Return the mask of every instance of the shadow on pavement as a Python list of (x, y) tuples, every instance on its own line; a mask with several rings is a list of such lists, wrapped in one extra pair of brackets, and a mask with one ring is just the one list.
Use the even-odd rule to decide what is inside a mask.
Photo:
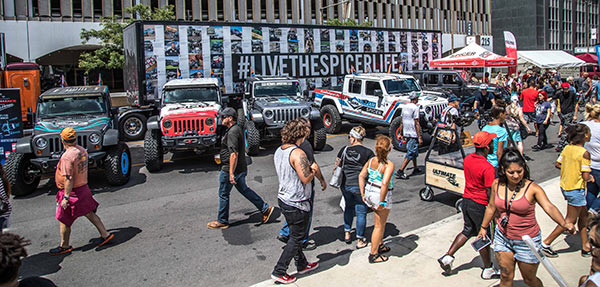
[(474, 268), (479, 268), (483, 265), (481, 261), (480, 257), (477, 253), (470, 262), (461, 264), (461, 265), (456, 267), (452, 269), (450, 273), (443, 272), (441, 268), (440, 269), (442, 275), (448, 277), (458, 274), (459, 272), (468, 270)]
[(110, 241), (104, 245), (99, 247), (95, 247), (102, 241), (101, 237), (90, 239), (89, 243), (83, 246), (74, 249), (74, 251), (80, 251), (85, 252), (90, 250), (95, 249), (95, 251), (101, 251), (110, 248), (114, 247), (130, 240), (138, 234), (142, 232), (142, 230), (136, 227), (130, 227), (110, 229), (109, 228), (108, 232), (114, 234), (114, 238)]
[(55, 255), (51, 255), (47, 252), (41, 253), (29, 256), (23, 259), (21, 267), (19, 271), (19, 276), (24, 278), (28, 277), (49, 275), (58, 272), (62, 268), (60, 265), (65, 257), (69, 256), (69, 254)]
[[(229, 244), (234, 245), (240, 246), (241, 245), (245, 246), (254, 243), (251, 232), (249, 227), (250, 223), (256, 226), (264, 225), (261, 223), (262, 218), (262, 214), (258, 211), (254, 211), (243, 213), (248, 216), (250, 216), (246, 219), (233, 222), (230, 222), (229, 228), (221, 230), (223, 237)], [(271, 216), (268, 222), (264, 224), (280, 223), (281, 221), (277, 219), (280, 217), (281, 213), (279, 208), (275, 207)]]

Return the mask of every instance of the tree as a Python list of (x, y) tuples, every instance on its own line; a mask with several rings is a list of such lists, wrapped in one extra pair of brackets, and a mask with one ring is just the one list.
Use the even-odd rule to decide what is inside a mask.
[(101, 29), (97, 30), (93, 29), (82, 29), (80, 36), (84, 45), (93, 40), (97, 40), (101, 46), (99, 49), (89, 52), (80, 53), (78, 67), (85, 70), (86, 76), (91, 71), (97, 69), (122, 69), (124, 64), (123, 45), (123, 30), (126, 25), (137, 20), (174, 20), (175, 16), (173, 10), (173, 5), (169, 5), (162, 8), (155, 8), (153, 11), (151, 7), (142, 4), (138, 4), (128, 8), (125, 11), (133, 16), (124, 23), (117, 17), (107, 17), (102, 19)]
[(326, 25), (337, 26), (359, 27), (370, 27), (374, 26), (372, 21), (368, 21), (361, 24), (357, 24), (359, 23), (353, 19), (346, 19), (345, 21), (335, 18), (337, 19), (330, 19), (326, 20)]

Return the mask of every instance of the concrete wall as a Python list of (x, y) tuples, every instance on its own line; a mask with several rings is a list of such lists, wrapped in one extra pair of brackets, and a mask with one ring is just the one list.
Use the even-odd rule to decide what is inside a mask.
[(506, 55), (505, 48), (503, 31), (511, 31), (514, 35), (517, 41), (518, 49), (527, 50), (543, 49), (543, 42), (538, 44), (537, 33), (538, 11), (536, 2), (541, 2), (540, 0), (532, 1), (493, 0), (492, 3), (492, 34), (494, 38), (494, 52), (501, 55)]

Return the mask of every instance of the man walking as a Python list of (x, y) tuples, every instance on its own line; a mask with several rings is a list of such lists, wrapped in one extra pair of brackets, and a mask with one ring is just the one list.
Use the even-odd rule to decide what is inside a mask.
[(88, 153), (84, 148), (76, 144), (77, 135), (75, 130), (71, 128), (64, 128), (60, 134), (63, 146), (65, 151), (60, 158), (56, 169), (55, 180), (57, 186), (59, 190), (56, 196), (57, 202), (56, 218), (59, 222), (61, 240), (59, 246), (48, 251), (52, 255), (67, 254), (73, 250), (69, 243), (71, 231), (71, 226), (78, 217), (85, 216), (97, 229), (101, 237), (98, 247), (103, 245), (115, 237), (113, 234), (108, 233), (101, 219), (96, 215), (96, 211), (99, 205), (94, 199), (90, 190), (87, 184), (88, 168)]
[[(462, 209), (464, 224), (463, 230), (456, 236), (447, 253), (437, 260), (443, 270), (447, 273), (451, 272), (454, 259), (454, 255), (466, 242), (470, 237), (477, 236), (480, 230), (491, 191), (492, 184), (495, 178), (495, 168), (487, 161), (486, 156), (493, 150), (491, 146), (496, 135), (484, 131), (480, 131), (474, 135), (473, 142), (476, 148), (475, 153), (469, 154), (464, 160), (464, 164), (465, 186), (462, 205)], [(490, 253), (490, 246), (488, 245), (479, 251), (484, 267), (480, 277), (483, 279), (491, 279), (500, 274), (498, 270), (494, 269)]]
[[(326, 188), (327, 184), (322, 174), (319, 166), (316, 162), (314, 156), (314, 151), (310, 142), (306, 138), (298, 147), (304, 151), (311, 166), (316, 171), (315, 176), (319, 181), (321, 185), (323, 192)], [(316, 244), (314, 240), (308, 240), (312, 220), (312, 216), (314, 207), (314, 198), (315, 194), (314, 189), (314, 179), (310, 183), (311, 194), (310, 203), (309, 220), (307, 228), (305, 237), (302, 245), (305, 250), (312, 250), (316, 248)], [(277, 239), (286, 244), (289, 239), (289, 226), (287, 222), (285, 222), (283, 227), (281, 228), (280, 233)], [(306, 127), (308, 130), (309, 135), (311, 131), (311, 125), (310, 121), (305, 118), (300, 117), (302, 118), (298, 118)]]
[(311, 165), (304, 151), (298, 147), (308, 135), (308, 130), (302, 120), (296, 119), (286, 123), (281, 132), (283, 145), (276, 150), (274, 157), (274, 163), (279, 181), (278, 200), (279, 205), (289, 227), (290, 231), (289, 239), (271, 275), (272, 279), (279, 283), (288, 284), (297, 281), (294, 276), (287, 274), (287, 269), (293, 257), (299, 274), (303, 274), (318, 268), (318, 262), (308, 263), (302, 249), (302, 241), (305, 236), (309, 222), (311, 190), (310, 185), (317, 172), (315, 167)]
[(227, 129), (221, 141), (220, 157), (222, 162), (222, 167), (219, 176), (219, 204), (218, 217), (216, 221), (209, 222), (206, 226), (210, 229), (224, 229), (229, 227), (229, 202), (231, 189), (235, 186), (238, 191), (247, 199), (255, 205), (258, 210), (262, 213), (261, 223), (266, 223), (269, 219), (274, 209), (275, 208), (265, 203), (262, 198), (246, 185), (247, 165), (245, 155), (245, 143), (242, 130), (237, 124), (237, 113), (233, 108), (229, 107), (219, 113), (222, 123)]
[(407, 154), (406, 152), (405, 158), (400, 168), (397, 173), (396, 178), (406, 180), (410, 178), (404, 172), (405, 169), (410, 161), (413, 161), (413, 171), (411, 175), (416, 175), (421, 172), (417, 165), (417, 161), (419, 145), (422, 144), (421, 131), (419, 120), (419, 107), (417, 106), (419, 94), (415, 93), (412, 93), (409, 98), (411, 102), (403, 107), (401, 116), (402, 120), (400, 124), (399, 130), (402, 131), (401, 140), (406, 140)]
[[(532, 81), (528, 81), (528, 88), (524, 89), (521, 93), (523, 104), (523, 112), (528, 122), (535, 122), (536, 117), (535, 112), (535, 104), (538, 98), (538, 92), (535, 88), (535, 83)], [(536, 129), (537, 132), (537, 126)]]
[(556, 147), (556, 151), (559, 152), (568, 144), (567, 133), (563, 131), (575, 122), (577, 121), (577, 112), (579, 105), (578, 99), (576, 93), (570, 89), (570, 85), (566, 82), (562, 84), (562, 89), (556, 93), (556, 99), (559, 101), (560, 109), (559, 117), (561, 126), (559, 128), (559, 134), (560, 140), (558, 146)]

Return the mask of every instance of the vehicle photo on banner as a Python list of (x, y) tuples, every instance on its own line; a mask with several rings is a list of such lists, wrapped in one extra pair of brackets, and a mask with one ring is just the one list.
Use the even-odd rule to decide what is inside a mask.
[(13, 145), (23, 136), (20, 96), (20, 89), (0, 89), (0, 124), (1, 128), (0, 145), (0, 159), (3, 165), (6, 159), (13, 149)]

